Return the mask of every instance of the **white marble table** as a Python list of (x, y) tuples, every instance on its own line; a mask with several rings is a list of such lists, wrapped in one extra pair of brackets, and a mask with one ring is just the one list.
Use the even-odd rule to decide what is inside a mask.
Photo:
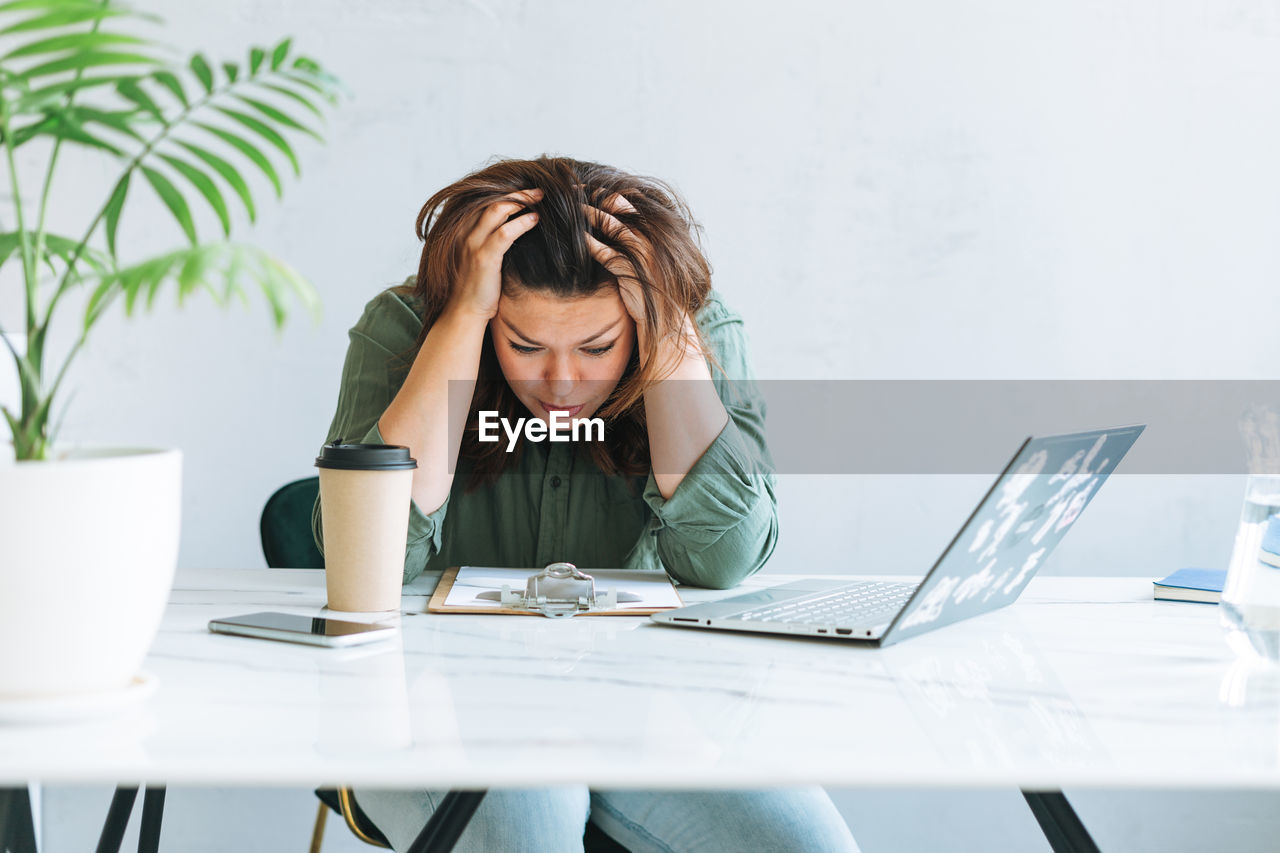
[[(845, 786), (1280, 788), (1280, 674), (1239, 666), (1225, 644), (1214, 606), (1152, 601), (1149, 579), (1037, 577), (1015, 606), (880, 651), (836, 642), (674, 629), (637, 617), (579, 617), (561, 621), (532, 617), (423, 614), (433, 578), (418, 579), (403, 600), (402, 641), (377, 649), (332, 650), (209, 634), (208, 619), (268, 608), (315, 615), (324, 603), (323, 574), (306, 570), (207, 570), (180, 572), (159, 636), (145, 666), (160, 679), (156, 694), (127, 713), (109, 719), (53, 726), (0, 726), (0, 785), (38, 781), (224, 785), (507, 787), (577, 782), (599, 787), (739, 787), (809, 783)], [(685, 589), (687, 602), (729, 594)], [(789, 580), (775, 575), (748, 581), (753, 586)]]

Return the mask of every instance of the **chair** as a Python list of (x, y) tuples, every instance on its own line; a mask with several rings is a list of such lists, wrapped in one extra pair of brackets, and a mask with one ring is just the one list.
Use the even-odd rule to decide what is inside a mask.
[(311, 515), (319, 490), (319, 477), (311, 477), (289, 483), (276, 490), (266, 503), (262, 511), (260, 522), (261, 545), (268, 566), (272, 568), (324, 568), (324, 559), (314, 541), (310, 524)]
[[(264, 505), (260, 521), (261, 549), (270, 568), (324, 568), (323, 558), (314, 541), (311, 530), (311, 515), (319, 490), (319, 477), (310, 477), (289, 483), (279, 488)], [(348, 788), (317, 789), (315, 793), (321, 801), (316, 817), (310, 852), (319, 853), (329, 809), (341, 815), (349, 828), (360, 839), (370, 845), (391, 848), (386, 838), (360, 808)], [(450, 792), (434, 817), (443, 818), (441, 834), (456, 838), (478, 805), (482, 794)], [(588, 820), (584, 837), (585, 853), (628, 853), (626, 849)], [(430, 849), (432, 844), (421, 836), (414, 848)], [(451, 840), (441, 845), (446, 849), (452, 846)], [(429, 826), (423, 835), (432, 834)]]

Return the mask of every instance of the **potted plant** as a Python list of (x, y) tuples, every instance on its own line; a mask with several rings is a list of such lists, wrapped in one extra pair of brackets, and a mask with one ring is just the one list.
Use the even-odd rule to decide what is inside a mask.
[[(252, 223), (264, 184), (281, 196), (283, 164), (300, 171), (294, 141), (303, 135), (321, 139), (315, 128), (338, 95), (338, 82), (313, 60), (295, 54), (288, 38), (271, 48), (252, 47), (243, 61), (214, 63), (198, 53), (180, 65), (167, 59), (175, 53), (138, 31), (159, 21), (106, 0), (17, 0), (0, 3), (0, 134), (12, 201), (11, 214), (0, 208), (0, 288), (21, 281), (23, 317), (0, 316), (0, 337), (16, 368), (20, 399), (2, 408), (13, 448), (0, 463), (0, 700), (123, 689), (131, 684), (159, 625), (177, 560), (181, 501), (181, 453), (177, 450), (64, 448), (57, 444), (54, 414), (70, 366), (105, 313), (120, 302), (127, 313), (152, 302), (162, 289), (174, 288), (179, 302), (201, 289), (222, 304), (260, 289), (279, 329), (294, 299), (316, 311), (318, 297), (296, 271), (258, 248), (229, 241), (239, 206)], [(47, 228), (51, 186), (64, 160), (88, 155), (110, 165), (118, 175), (97, 199), (83, 198), (83, 230), (67, 235)], [(118, 228), (150, 195), (160, 201), (186, 242), (155, 257), (138, 258), (117, 241)], [(74, 343), (55, 356), (49, 334), (55, 318), (74, 319)]]

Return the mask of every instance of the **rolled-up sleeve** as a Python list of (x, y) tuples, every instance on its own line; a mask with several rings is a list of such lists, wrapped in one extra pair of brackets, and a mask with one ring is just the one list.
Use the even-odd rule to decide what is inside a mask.
[(716, 301), (699, 314), (698, 324), (718, 364), (712, 366), (713, 382), (730, 418), (723, 429), (682, 480), (668, 500), (663, 498), (651, 472), (642, 496), (654, 514), (644, 535), (654, 537), (658, 557), (667, 573), (684, 584), (721, 589), (732, 587), (761, 568), (774, 551), (779, 535), (774, 467), (765, 434), (765, 407), (749, 363), (745, 328), (740, 317)]
[[(342, 372), (336, 410), (325, 442), (368, 443), (385, 444), (377, 423), (402, 385), (410, 363), (411, 351), (422, 325), (419, 315), (393, 290), (386, 290), (368, 303), (362, 316), (349, 333), (349, 344)], [(403, 581), (408, 583), (422, 572), (428, 560), (440, 551), (442, 530), (449, 502), (447, 498), (433, 513), (425, 514), (411, 499)], [(313, 537), (322, 554), (324, 550), (321, 500), (318, 495), (312, 514)]]

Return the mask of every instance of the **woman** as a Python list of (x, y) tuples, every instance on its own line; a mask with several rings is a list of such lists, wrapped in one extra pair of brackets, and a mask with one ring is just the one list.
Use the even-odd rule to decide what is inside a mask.
[[(585, 566), (663, 569), (679, 583), (728, 589), (764, 565), (777, 541), (773, 471), (763, 435), (763, 407), (751, 383), (742, 322), (710, 289), (710, 270), (694, 239), (695, 226), (683, 201), (665, 184), (598, 164), (546, 157), (492, 164), (435, 194), (422, 208), (416, 227), (424, 246), (416, 282), (381, 292), (351, 331), (336, 415), (326, 439), (407, 445), (419, 464), (413, 478), (405, 582), (425, 570), (463, 564), (532, 567), (562, 560)], [(461, 838), (457, 850), (579, 849), (587, 817), (629, 848), (639, 850), (856, 850), (848, 830), (822, 789), (757, 792), (610, 792), (569, 789), (489, 792)], [(399, 851), (408, 847), (438, 803), (443, 792), (359, 791), (357, 801)], [(512, 424), (522, 417), (557, 424), (599, 417), (604, 435), (576, 442), (482, 441), (481, 412), (494, 412)], [(318, 503), (312, 524), (320, 543)]]

